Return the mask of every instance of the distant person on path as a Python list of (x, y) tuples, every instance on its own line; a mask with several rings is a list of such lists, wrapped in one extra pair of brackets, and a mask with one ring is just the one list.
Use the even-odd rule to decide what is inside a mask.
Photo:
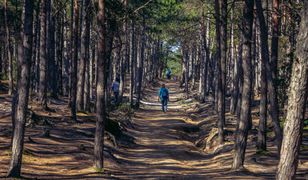
[(170, 68), (167, 68), (166, 75), (167, 79), (171, 79), (171, 76), (172, 72)]
[(115, 78), (117, 79), (113, 82), (112, 86), (112, 90), (114, 94), (115, 104), (119, 103), (118, 102), (119, 92), (119, 87), (120, 85), (119, 80), (120, 82), (119, 78)]
[(166, 89), (165, 84), (163, 84), (159, 91), (158, 101), (160, 101), (162, 105), (162, 111), (165, 112), (167, 111), (167, 106), (169, 99), (169, 92), (167, 88)]

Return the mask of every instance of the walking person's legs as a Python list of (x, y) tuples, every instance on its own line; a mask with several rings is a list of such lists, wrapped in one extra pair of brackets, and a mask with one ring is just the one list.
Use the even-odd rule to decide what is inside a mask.
[(162, 104), (161, 108), (162, 106), (162, 110), (164, 113), (164, 99), (161, 99), (161, 106)]
[(118, 104), (118, 100), (119, 92), (114, 92), (115, 102), (116, 106)]
[(166, 112), (167, 110), (167, 99), (163, 99), (163, 111)]

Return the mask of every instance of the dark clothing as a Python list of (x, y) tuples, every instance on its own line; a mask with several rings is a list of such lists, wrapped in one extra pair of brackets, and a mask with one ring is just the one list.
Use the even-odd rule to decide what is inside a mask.
[(162, 109), (162, 111), (166, 112), (167, 110), (168, 99), (161, 99)]
[(160, 88), (159, 92), (159, 96), (161, 101), (162, 107), (162, 109), (165, 113), (167, 110), (167, 106), (169, 98), (169, 92), (167, 88)]
[(118, 103), (119, 93), (120, 92), (114, 92), (115, 103), (117, 104)]
[(119, 93), (119, 89), (120, 85), (118, 81), (115, 81), (112, 85), (112, 90), (114, 94), (115, 104), (119, 103), (118, 102)]
[(171, 79), (171, 73), (172, 73), (170, 69), (167, 69), (166, 75), (167, 79)]

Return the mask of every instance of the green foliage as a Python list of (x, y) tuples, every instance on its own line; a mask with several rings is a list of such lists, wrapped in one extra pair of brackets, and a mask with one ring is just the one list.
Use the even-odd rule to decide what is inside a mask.
[(305, 119), (304, 122), (304, 129), (307, 130), (308, 130), (308, 119)]
[(104, 171), (104, 169), (102, 168), (93, 167), (95, 171), (95, 172), (99, 173), (103, 173)]
[(270, 151), (259, 149), (256, 151), (257, 156), (258, 155), (262, 155), (267, 156), (271, 154)]
[(173, 75), (176, 76), (180, 76), (182, 71), (182, 69), (181, 58), (182, 58), (180, 54), (176, 53), (173, 53), (166, 58), (167, 62), (167, 68), (168, 66), (171, 70)]
[(131, 107), (129, 103), (123, 103), (118, 106), (118, 110), (127, 114), (128, 115), (130, 115), (134, 113), (134, 111)]

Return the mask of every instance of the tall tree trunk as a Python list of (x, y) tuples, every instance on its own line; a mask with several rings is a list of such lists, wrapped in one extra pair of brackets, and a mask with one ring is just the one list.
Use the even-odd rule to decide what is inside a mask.
[(138, 87), (137, 94), (137, 107), (139, 107), (140, 103), (142, 87), (143, 77), (144, 62), (145, 58), (145, 45), (146, 41), (145, 28), (145, 19), (143, 16), (142, 28), (142, 32), (140, 36), (141, 40), (141, 44), (140, 55), (138, 66), (138, 84), (137, 89)]
[(69, 58), (68, 62), (67, 62), (69, 66), (68, 65), (69, 74), (68, 79), (69, 83), (68, 91), (69, 89), (69, 106), (71, 109), (72, 103), (72, 91), (71, 93), (72, 87), (72, 71), (74, 55), (74, 33), (75, 35), (74, 28), (74, 6), (75, 0), (71, 0), (70, 5), (70, 28), (69, 47)]
[(124, 4), (126, 16), (125, 17), (125, 21), (123, 27), (125, 41), (124, 44), (125, 44), (124, 49), (124, 56), (121, 61), (121, 68), (120, 85), (120, 100), (122, 100), (125, 89), (125, 85), (126, 85), (125, 81), (125, 77), (127, 69), (129, 69), (127, 65), (129, 64), (129, 37), (128, 20), (128, 0), (124, 0), (123, 2)]
[[(215, 12), (216, 32), (216, 48), (217, 72), (217, 106), (218, 120), (217, 124), (218, 128), (218, 140), (220, 144), (223, 144), (224, 140), (224, 136), (223, 129), (225, 118), (224, 97), (224, 89), (223, 85), (224, 73), (225, 71), (221, 69), (224, 68), (224, 62), (222, 62), (226, 59), (222, 59), (221, 46), (222, 45), (221, 40), (221, 26), (220, 5), (220, 0), (215, 0)], [(225, 56), (222, 57), (225, 58)]]
[(308, 1), (304, 1), (304, 6), (302, 9), (301, 22), (299, 32), (297, 39), (297, 45), (296, 49), (297, 59), (293, 63), (292, 73), (288, 103), (287, 113), (285, 125), (279, 164), (276, 178), (279, 180), (290, 180), (295, 179), (296, 172), (298, 164), (298, 158), (302, 136), (303, 128), (303, 121), (305, 112), (305, 108), (307, 97), (308, 89), (307, 85), (308, 81), (308, 62), (307, 58), (308, 54), (308, 50), (307, 46), (308, 42), (307, 30), (308, 22), (308, 10), (307, 12), (308, 5)]
[(256, 0), (256, 2), (257, 16), (259, 21), (260, 27), (261, 52), (261, 83), (260, 112), (259, 128), (258, 135), (257, 148), (259, 149), (266, 150), (266, 135), (267, 115), (267, 88), (266, 61), (268, 64), (269, 60), (269, 56), (268, 39), (268, 30), (263, 12), (262, 4), (261, 0)]
[(90, 18), (89, 16), (90, 10), (89, 8), (90, 0), (84, 0), (83, 3), (84, 3), (83, 8), (83, 20), (81, 36), (81, 53), (79, 65), (78, 79), (77, 92), (77, 109), (80, 110), (84, 110), (84, 98), (85, 82), (86, 64), (88, 63), (89, 59), (89, 50), (90, 30)]
[(130, 76), (130, 106), (133, 107), (133, 97), (134, 93), (135, 79), (135, 72), (134, 68), (135, 64), (135, 50), (136, 48), (134, 47), (136, 43), (135, 42), (135, 20), (132, 20), (131, 29), (131, 46), (130, 44), (131, 49), (131, 53)]
[(252, 73), (251, 68), (252, 70), (251, 63), (252, 59), (251, 54), (251, 40), (252, 32), (253, 18), (253, 14), (254, 2), (250, 0), (245, 0), (244, 10), (243, 17), (244, 16), (242, 33), (244, 37), (243, 48), (243, 75), (244, 77), (242, 94), (241, 111), (238, 128), (238, 130), (236, 134), (236, 138), (234, 151), (234, 155), (232, 169), (238, 170), (243, 167), (244, 163), (248, 132), (249, 128), (249, 122), (251, 118), (251, 105), (252, 83)]
[(39, 15), (39, 4), (35, 9), (35, 13), (33, 23), (34, 24), (33, 31), (33, 48), (32, 57), (31, 72), (30, 79), (31, 77), (30, 86), (30, 91), (29, 93), (31, 98), (31, 92), (37, 92), (37, 87), (38, 87), (37, 83), (38, 79), (38, 70), (37, 72), (38, 65), (37, 61), (39, 58), (39, 34), (40, 30)]
[(49, 0), (45, 1), (41, 1), (40, 6), (40, 21), (41, 25), (40, 36), (40, 65), (39, 63), (40, 69), (39, 88), (39, 98), (42, 109), (47, 110), (47, 50), (46, 46), (47, 40), (47, 4)]
[(221, 115), (221, 120), (223, 124), (224, 127), (225, 125), (225, 107), (226, 85), (226, 79), (227, 55), (227, 48), (228, 50), (227, 44), (228, 40), (227, 39), (227, 18), (228, 20), (227, 9), (228, 5), (227, 4), (227, 0), (220, 0), (221, 8), (221, 50), (220, 49), (221, 55), (221, 74), (222, 78), (220, 79), (222, 80), (221, 85), (222, 86), (220, 91), (221, 91)]
[(269, 111), (271, 120), (272, 120), (274, 127), (275, 134), (275, 138), (278, 149), (278, 153), (280, 153), (282, 138), (282, 131), (280, 126), (279, 117), (279, 109), (277, 95), (277, 87), (275, 83), (277, 76), (278, 51), (278, 37), (279, 19), (278, 15), (279, 7), (279, 0), (273, 0), (273, 10), (274, 10), (272, 18), (272, 24), (273, 22), (272, 28), (273, 34), (272, 38), (271, 55), (271, 59), (270, 64), (269, 62), (267, 66), (268, 86), (268, 92), (270, 104)]
[(183, 60), (182, 59), (183, 67), (182, 65), (183, 69), (183, 75), (182, 80), (183, 78), (183, 82), (185, 85), (185, 89), (186, 99), (188, 99), (189, 95), (188, 85), (189, 81), (188, 78), (189, 80), (189, 74), (188, 69), (189, 69), (188, 65), (189, 67), (189, 61), (188, 63), (189, 59), (188, 50), (189, 49), (186, 44), (183, 45), (184, 49), (182, 49), (183, 57), (182, 56)]
[(73, 32), (74, 30), (73, 46), (72, 51), (73, 49), (73, 57), (71, 65), (71, 99), (70, 103), (71, 109), (71, 114), (73, 121), (77, 121), (77, 114), (76, 116), (77, 111), (76, 107), (77, 95), (77, 70), (78, 52), (78, 33), (79, 27), (78, 29), (79, 19), (79, 9), (78, 0), (74, 0), (74, 19)]
[(238, 72), (238, 80), (236, 89), (237, 87), (238, 89), (236, 109), (237, 120), (239, 121), (240, 117), (241, 109), (242, 97), (243, 81), (244, 81), (243, 78), (242, 73), (243, 75), (243, 66), (242, 68), (243, 60), (243, 36), (241, 33), (240, 38), (240, 43), (238, 47), (238, 66), (237, 64)]
[(6, 57), (8, 61), (8, 69), (9, 85), (8, 94), (11, 95), (13, 94), (14, 87), (13, 80), (13, 66), (11, 50), (10, 32), (9, 30), (7, 10), (7, 0), (4, 0), (4, 14), (5, 38), (5, 51)]
[(232, 86), (231, 92), (230, 109), (230, 113), (233, 114), (235, 113), (236, 105), (237, 101), (238, 89), (236, 89), (238, 84), (238, 73), (237, 69), (238, 65), (237, 58), (235, 58), (235, 53), (234, 32), (234, 21), (233, 23), (234, 17), (234, 5), (232, 5), (231, 14), (231, 29), (230, 34), (231, 38), (230, 42), (231, 46), (230, 48), (231, 54), (230, 52), (231, 69), (232, 73), (230, 73), (232, 77), (232, 83), (231, 88)]
[(103, 167), (103, 160), (104, 138), (104, 125), (106, 121), (106, 114), (105, 97), (106, 85), (107, 81), (106, 68), (106, 51), (105, 42), (106, 37), (105, 14), (105, 0), (98, 0), (98, 8), (99, 8), (97, 16), (98, 32), (98, 45), (97, 69), (98, 67), (97, 76), (97, 84), (96, 91), (97, 95), (96, 106), (97, 115), (96, 116), (96, 121), (95, 142), (94, 147), (95, 167), (101, 170)]
[(58, 69), (56, 64), (55, 51), (55, 18), (53, 14), (54, 12), (52, 7), (54, 6), (54, 0), (48, 0), (47, 15), (47, 41), (48, 64), (47, 66), (48, 66), (48, 84), (51, 91), (51, 97), (54, 98), (58, 98), (58, 91), (57, 84), (58, 80), (57, 71)]
[(57, 88), (59, 89), (56, 91), (62, 95), (64, 95), (63, 86), (63, 73), (62, 73), (64, 68), (63, 65), (63, 60), (64, 50), (63, 52), (64, 46), (64, 19), (62, 12), (60, 12), (58, 16), (56, 18), (57, 25), (56, 30), (56, 53), (57, 71), (57, 81), (58, 79)]
[(32, 41), (33, 19), (33, 1), (29, 0), (25, 0), (23, 10), (23, 27), (22, 34), (23, 54), (23, 58), (19, 61), (23, 64), (20, 64), (21, 70), (21, 77), (17, 92), (18, 100), (16, 105), (15, 126), (13, 133), (12, 153), (11, 157), (10, 164), (7, 176), (10, 177), (20, 177), (21, 171), (22, 156), (23, 150), (25, 129), (26, 117), (27, 112), (29, 91), (30, 79), (30, 74), (32, 54)]
[(271, 64), (273, 77), (274, 81), (277, 77), (277, 73), (278, 57), (278, 49), (279, 33), (280, 19), (279, 14), (280, 10), (279, 5), (279, 0), (272, 0), (272, 18), (271, 16), (272, 24), (272, 31), (271, 50)]

